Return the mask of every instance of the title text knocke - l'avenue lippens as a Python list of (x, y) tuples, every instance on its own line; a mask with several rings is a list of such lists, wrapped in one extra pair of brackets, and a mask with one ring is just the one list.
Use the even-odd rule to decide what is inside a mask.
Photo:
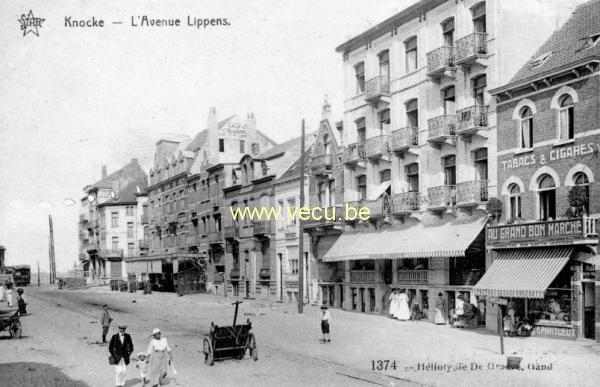
[[(220, 26), (230, 26), (230, 20), (227, 18), (207, 18), (188, 16), (184, 19), (174, 18), (156, 18), (145, 15), (136, 15), (130, 17), (130, 26), (135, 27), (189, 27), (204, 28)], [(65, 16), (64, 21), (64, 26), (72, 28), (104, 28), (106, 23), (104, 19), (95, 16), (89, 17), (83, 17)]]

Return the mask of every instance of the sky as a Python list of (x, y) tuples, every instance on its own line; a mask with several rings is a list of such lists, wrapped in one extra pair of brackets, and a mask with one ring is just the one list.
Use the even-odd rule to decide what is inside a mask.
[[(334, 50), (338, 45), (412, 4), (415, 0), (349, 0), (109, 1), (12, 1), (0, 2), (0, 244), (6, 247), (6, 265), (39, 263), (42, 271), (48, 270), (48, 215), (52, 215), (55, 232), (55, 254), (58, 272), (68, 270), (78, 261), (78, 230), (79, 200), (83, 195), (83, 187), (100, 179), (101, 165), (106, 164), (110, 174), (136, 157), (149, 170), (156, 140), (174, 133), (192, 136), (204, 128), (209, 107), (215, 106), (220, 119), (235, 114), (245, 117), (249, 111), (255, 114), (258, 128), (278, 143), (299, 136), (301, 118), (306, 118), (309, 128), (317, 129), (324, 97), (328, 95), (335, 119), (342, 118), (342, 56)], [(153, 18), (179, 18), (184, 25), (178, 28), (158, 27), (131, 27), (131, 18), (144, 15)], [(186, 27), (188, 18), (227, 18), (231, 25), (204, 28)], [(19, 19), (31, 10), (34, 17), (44, 19), (35, 36), (31, 31), (24, 36)], [(104, 28), (65, 27), (65, 18), (104, 20)]]

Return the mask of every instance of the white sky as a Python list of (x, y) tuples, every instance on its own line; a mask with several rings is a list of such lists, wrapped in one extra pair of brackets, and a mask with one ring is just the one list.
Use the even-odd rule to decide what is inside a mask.
[[(109, 173), (137, 157), (146, 170), (153, 155), (154, 143), (165, 133), (180, 133), (192, 136), (204, 128), (209, 107), (216, 106), (219, 119), (234, 114), (255, 113), (259, 129), (279, 142), (299, 135), (300, 120), (304, 117), (312, 129), (317, 127), (324, 95), (328, 94), (336, 118), (342, 117), (342, 58), (334, 49), (341, 43), (417, 1), (413, 0), (181, 1), (13, 1), (0, 2), (0, 244), (7, 248), (7, 264), (40, 264), (43, 271), (48, 269), (48, 213), (53, 214), (57, 270), (68, 270), (78, 259), (77, 226), (79, 207), (62, 205), (64, 198), (79, 199), (83, 194), (82, 187), (99, 180), (101, 164), (107, 164)], [(158, 18), (180, 18), (185, 25), (188, 17), (229, 18), (231, 26), (198, 30), (192, 27), (168, 28), (134, 28), (130, 26), (131, 16), (146, 15)], [(38, 36), (23, 36), (18, 19), (31, 9), (35, 17), (45, 18)], [(105, 19), (105, 28), (64, 28), (65, 15), (77, 19), (93, 17)], [(111, 21), (124, 21), (124, 25), (112, 25)], [(54, 208), (39, 203), (50, 202)]]

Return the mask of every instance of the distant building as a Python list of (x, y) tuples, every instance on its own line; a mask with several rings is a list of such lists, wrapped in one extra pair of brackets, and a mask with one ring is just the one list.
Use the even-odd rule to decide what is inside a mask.
[(144, 192), (147, 185), (147, 176), (135, 158), (129, 164), (107, 176), (103, 165), (101, 180), (85, 188), (86, 195), (81, 200), (80, 216), (78, 225), (79, 231), (80, 249), (79, 258), (83, 265), (85, 276), (95, 282), (102, 282), (112, 279), (126, 278), (126, 272), (124, 258), (138, 256), (140, 248), (140, 242), (144, 236), (142, 220), (146, 198)]

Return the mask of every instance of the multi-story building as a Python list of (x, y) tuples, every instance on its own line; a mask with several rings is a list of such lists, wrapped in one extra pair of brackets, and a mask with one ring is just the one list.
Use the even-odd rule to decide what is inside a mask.
[[(343, 284), (337, 297), (329, 277), (322, 282), (345, 309), (379, 313), (386, 313), (388, 295), (392, 287), (407, 289), (412, 302), (417, 302), (427, 315), (430, 298), (442, 292), (451, 309), (460, 294), (474, 302), (472, 288), (485, 268), (483, 229), (487, 220), (485, 210), (488, 199), (497, 195), (496, 178), (496, 122), (495, 103), (487, 90), (506, 83), (537, 47), (551, 32), (568, 5), (560, 1), (519, 2), (511, 0), (461, 1), (422, 0), (343, 44), (337, 50), (343, 55), (345, 92), (343, 129), (340, 134), (341, 165), (330, 191), (336, 193), (338, 182), (343, 179), (343, 194), (336, 195), (335, 205), (349, 204), (354, 207), (368, 207), (372, 216), (368, 222), (347, 222), (342, 228), (334, 225), (325, 246), (316, 245), (317, 257), (324, 265), (323, 272), (336, 276), (343, 265)], [(342, 232), (331, 246), (330, 240), (338, 227)]]
[(125, 259), (138, 255), (141, 248), (140, 244), (144, 237), (143, 216), (146, 203), (146, 197), (144, 193), (147, 185), (147, 176), (136, 159), (132, 159), (130, 163), (119, 170), (107, 176), (105, 167), (102, 168), (102, 179), (95, 183), (85, 188), (86, 196), (81, 199), (81, 205), (79, 223), (80, 252), (79, 257), (87, 277), (93, 282), (103, 282), (110, 279), (126, 278)]
[[(278, 253), (276, 240), (277, 234), (277, 221), (275, 217), (256, 219), (233, 219), (230, 209), (269, 211), (278, 209), (276, 201), (276, 182), (281, 179), (283, 184), (298, 173), (292, 168), (300, 156), (300, 137), (275, 146), (259, 155), (244, 155), (236, 168), (232, 170), (232, 179), (227, 181), (223, 190), (227, 211), (223, 214), (224, 218), (226, 244), (225, 263), (226, 270), (225, 274), (227, 293), (237, 296), (268, 298), (278, 299), (282, 297), (283, 261), (283, 252), (280, 260), (276, 258)], [(290, 294), (294, 292), (291, 281), (292, 276), (287, 275)], [(296, 197), (300, 193), (297, 186), (295, 193), (290, 193), (289, 198)], [(286, 210), (282, 207), (282, 218)], [(296, 257), (298, 245), (296, 241)], [(290, 245), (290, 255), (292, 250)]]
[(505, 315), (510, 302), (516, 319), (527, 320), (534, 325), (534, 334), (571, 338), (580, 337), (600, 339), (600, 290), (598, 286), (599, 270), (597, 220), (600, 215), (600, 185), (595, 180), (600, 170), (600, 71), (600, 1), (596, 0), (579, 6), (567, 22), (545, 42), (507, 84), (491, 91), (497, 101), (496, 108), (498, 120), (498, 193), (504, 204), (498, 223), (487, 228), (487, 271), (475, 288), (476, 294), (487, 297), (492, 307), (488, 306), (487, 327), (497, 329), (497, 304)]
[(253, 114), (249, 114), (245, 121), (234, 115), (218, 122), (216, 110), (213, 106), (209, 111), (206, 129), (198, 133), (194, 138), (162, 139), (156, 145), (154, 165), (150, 171), (150, 184), (148, 188), (149, 224), (146, 232), (149, 243), (149, 255), (134, 260), (130, 272), (148, 274), (152, 282), (167, 290), (173, 289), (173, 274), (197, 268), (194, 262), (206, 265), (207, 286), (211, 287), (221, 277), (213, 272), (219, 269), (218, 260), (222, 254), (224, 241), (221, 229), (220, 200), (225, 173), (220, 165), (239, 161), (240, 157), (249, 151), (255, 155), (273, 146), (274, 142), (256, 129), (256, 121)]

